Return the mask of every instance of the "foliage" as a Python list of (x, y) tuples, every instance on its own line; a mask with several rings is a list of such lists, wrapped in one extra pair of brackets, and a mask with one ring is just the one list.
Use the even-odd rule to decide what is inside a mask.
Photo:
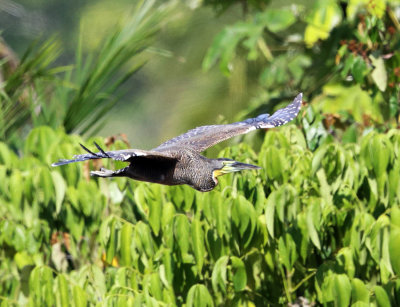
[[(55, 128), (62, 125), (67, 132), (94, 133), (103, 122), (106, 114), (115, 104), (120, 96), (121, 86), (127, 80), (145, 64), (149, 57), (145, 52), (154, 40), (155, 36), (166, 21), (170, 13), (172, 5), (155, 6), (153, 1), (140, 1), (137, 5), (136, 9), (125, 22), (106, 38), (97, 52), (84, 56), (82, 52), (82, 40), (79, 44), (76, 54), (76, 62), (73, 67), (53, 66), (60, 52), (60, 45), (53, 41), (49, 41), (38, 46), (38, 42), (29, 48), (14, 71), (10, 71), (0, 89), (0, 104), (4, 110), (0, 116), (0, 140), (9, 140), (13, 138), (17, 141), (30, 126), (49, 125)], [(8, 64), (6, 58), (0, 65)]]
[[(142, 1), (124, 26), (108, 37), (98, 53), (85, 57), (81, 52), (84, 41), (79, 42), (75, 67), (53, 66), (60, 50), (57, 40), (33, 45), (12, 70), (9, 58), (1, 60), (0, 115), (0, 276), (0, 305), (56, 306), (127, 305), (165, 306), (282, 305), (302, 301), (329, 306), (400, 306), (400, 208), (400, 133), (395, 129), (399, 115), (399, 24), (394, 1), (375, 0), (315, 1), (313, 6), (276, 4), (270, 1), (208, 1), (204, 3), (223, 15), (239, 2), (245, 17), (224, 29), (215, 39), (203, 61), (203, 68), (208, 71), (217, 61), (224, 75), (231, 79), (239, 65), (248, 67), (251, 83), (257, 77), (259, 89), (255, 99), (237, 116), (241, 118), (265, 111), (264, 101), (269, 101), (273, 105), (286, 101), (303, 89), (310, 103), (302, 111), (296, 124), (267, 132), (257, 153), (246, 142), (224, 149), (218, 155), (262, 166), (262, 170), (220, 177), (219, 186), (210, 193), (201, 193), (185, 186), (168, 187), (118, 178), (110, 180), (89, 178), (89, 169), (102, 167), (121, 168), (124, 163), (105, 160), (73, 164), (54, 169), (49, 167), (52, 162), (82, 152), (77, 144), (84, 142), (80, 136), (67, 134), (73, 131), (95, 133), (94, 123), (103, 124), (100, 120), (115, 102), (122, 85), (147, 59), (146, 49), (170, 14), (171, 5), (156, 7), (152, 1)], [(95, 141), (109, 150), (127, 148), (126, 142), (91, 138), (85, 144)], [(26, 139), (20, 138), (31, 130)]]
[[(292, 97), (302, 89), (315, 105), (329, 118), (335, 118), (328, 123), (328, 128), (344, 129), (356, 123), (361, 124), (360, 133), (366, 127), (374, 125), (387, 129), (398, 125), (400, 110), (399, 104), (400, 98), (400, 24), (398, 18), (398, 1), (368, 1), (360, 0), (348, 1), (322, 0), (309, 7), (301, 4), (271, 8), (249, 2), (250, 9), (246, 11), (246, 18), (226, 27), (214, 40), (203, 62), (203, 68), (209, 70), (218, 60), (221, 71), (228, 75), (235, 70), (235, 61), (246, 56), (247, 60), (258, 63), (259, 83), (265, 92), (251, 108), (257, 107), (267, 99)], [(227, 7), (238, 1), (206, 1), (217, 8)], [(361, 101), (362, 106), (353, 106)], [(360, 116), (360, 107), (364, 115)]]
[[(10, 140), (15, 132), (26, 126), (26, 122), (37, 112), (39, 106), (35, 101), (37, 97), (33, 84), (42, 79), (47, 80), (52, 79), (56, 73), (64, 68), (52, 69), (50, 67), (54, 62), (58, 55), (59, 51), (59, 45), (54, 40), (50, 40), (40, 46), (38, 42), (33, 42), (22, 57), (20, 62), (11, 52), (4, 53), (4, 58), (0, 63), (0, 78), (1, 82), (0, 93), (0, 104), (2, 111), (0, 115), (0, 140)], [(1, 50), (7, 50), (3, 44)]]
[[(101, 304), (122, 306), (130, 304), (208, 306), (225, 304), (240, 305), (252, 302), (258, 306), (292, 302), (301, 296), (317, 303), (343, 305), (369, 303), (383, 305), (386, 300), (393, 305), (400, 304), (399, 257), (400, 205), (400, 134), (396, 129), (384, 134), (372, 132), (366, 135), (356, 144), (341, 145), (336, 142), (326, 142), (313, 153), (307, 147), (306, 139), (298, 128), (293, 125), (267, 133), (258, 157), (246, 143), (224, 149), (220, 155), (251, 163), (256, 162), (264, 168), (257, 174), (250, 172), (222, 177), (216, 191), (202, 194), (186, 186), (168, 187), (118, 178), (111, 180), (86, 178), (90, 164), (74, 164), (54, 169), (48, 168), (51, 162), (78, 152), (79, 137), (45, 127), (36, 128), (29, 135), (24, 145), (23, 159), (19, 159), (6, 144), (0, 143), (0, 178), (1, 182), (0, 205), (0, 295), (5, 305), (26, 303), (30, 306), (74, 304), (78, 306)], [(118, 149), (127, 146), (119, 140), (108, 149)], [(120, 162), (103, 161), (109, 167), (122, 167)]]

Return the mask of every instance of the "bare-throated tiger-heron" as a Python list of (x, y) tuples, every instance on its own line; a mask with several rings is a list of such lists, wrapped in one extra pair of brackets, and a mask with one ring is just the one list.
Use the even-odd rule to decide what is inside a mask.
[(127, 177), (137, 180), (168, 185), (177, 185), (186, 184), (199, 191), (205, 192), (214, 189), (218, 183), (217, 177), (224, 174), (249, 169), (259, 169), (260, 167), (235, 161), (227, 158), (211, 159), (204, 157), (200, 153), (214, 145), (237, 135), (245, 134), (253, 130), (271, 128), (283, 125), (294, 119), (299, 112), (302, 102), (302, 95), (301, 93), (286, 107), (278, 110), (271, 116), (267, 114), (226, 125), (212, 125), (198, 127), (165, 142), (151, 150), (132, 149), (113, 151), (105, 151), (95, 144), (99, 152), (95, 153), (81, 145), (88, 153), (74, 156), (72, 160), (61, 160), (51, 165), (56, 166), (92, 159), (99, 159), (108, 158), (131, 163), (126, 167), (115, 171), (102, 168), (98, 171), (92, 171), (90, 175), (100, 177)]

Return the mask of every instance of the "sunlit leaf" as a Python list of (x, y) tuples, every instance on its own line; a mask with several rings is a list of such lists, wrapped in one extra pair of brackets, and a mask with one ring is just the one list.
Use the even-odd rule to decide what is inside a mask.
[(295, 21), (295, 17), (293, 12), (289, 9), (281, 8), (283, 9), (269, 9), (264, 12), (257, 15), (256, 18), (260, 19), (261, 22), (265, 24), (270, 31), (275, 32), (281, 31), (293, 24)]
[(234, 290), (237, 292), (242, 291), (245, 289), (247, 282), (247, 278), (245, 265), (241, 259), (233, 256), (230, 259), (232, 263), (233, 276), (233, 280)]
[(174, 235), (181, 252), (181, 255), (184, 255), (188, 253), (189, 249), (189, 245), (191, 232), (190, 225), (188, 220), (186, 216), (180, 214), (175, 216), (174, 223)]
[(309, 235), (311, 240), (315, 246), (319, 249), (321, 249), (321, 246), (317, 231), (317, 226), (319, 229), (320, 215), (320, 209), (318, 204), (314, 203), (312, 207), (307, 211), (307, 223)]
[(265, 214), (266, 224), (268, 231), (272, 238), (273, 236), (274, 238), (274, 224), (275, 212), (275, 208), (277, 200), (277, 193), (278, 192), (274, 191), (269, 195), (266, 205)]
[(313, 12), (309, 16), (307, 22), (308, 24), (305, 31), (304, 38), (307, 45), (312, 46), (320, 39), (324, 40), (324, 39), (328, 38), (330, 30), (340, 22), (341, 18), (341, 11), (336, 2), (332, 0), (327, 1), (323, 0), (315, 1)]
[(209, 307), (214, 306), (214, 304), (211, 296), (209, 292), (205, 286), (201, 284), (196, 284), (192, 286), (188, 292), (186, 300), (186, 305), (189, 307)]
[(384, 92), (386, 90), (387, 84), (387, 74), (383, 59), (381, 57), (377, 58), (371, 55), (370, 58), (374, 67), (373, 72), (372, 70), (371, 76), (380, 91)]
[(159, 233), (161, 225), (162, 204), (160, 200), (157, 200), (153, 199), (148, 201), (149, 209), (149, 222), (156, 237)]
[(117, 243), (118, 245), (118, 239), (117, 234), (118, 236), (118, 230), (115, 228), (117, 227), (116, 222), (115, 220), (111, 220), (111, 222), (109, 225), (110, 231), (110, 235), (109, 240), (107, 244), (106, 253), (106, 260), (108, 264), (112, 264), (114, 257), (116, 253)]
[(131, 264), (131, 244), (133, 237), (132, 225), (128, 223), (125, 223), (121, 228), (121, 264), (126, 266), (130, 266)]
[(153, 296), (158, 300), (162, 300), (162, 284), (158, 273), (154, 273), (151, 275), (150, 284), (150, 291)]
[(389, 249), (390, 261), (394, 271), (397, 273), (395, 274), (400, 274), (400, 246), (399, 242), (400, 234), (400, 209), (397, 207), (392, 207), (391, 218), (391, 222), (389, 242)]
[(363, 282), (359, 279), (355, 278), (351, 281), (352, 292), (351, 293), (351, 299), (353, 303), (358, 302), (370, 303), (369, 302), (369, 300), (370, 294), (367, 288)]
[(351, 294), (351, 286), (349, 278), (345, 275), (343, 274), (339, 274), (334, 276), (334, 281), (335, 301), (338, 306), (348, 306), (350, 302)]
[(80, 287), (76, 285), (73, 288), (73, 300), (76, 307), (83, 307), (87, 306), (87, 299), (86, 294), (81, 287)]
[(64, 275), (63, 274), (59, 274), (56, 279), (57, 283), (57, 292), (60, 294), (56, 297), (57, 301), (57, 305), (60, 306), (65, 307), (69, 306), (70, 302), (70, 296), (68, 288), (68, 284), (66, 279)]
[(227, 267), (229, 259), (229, 257), (227, 256), (222, 256), (224, 257), (219, 258), (217, 262), (215, 264), (212, 273), (212, 283), (213, 289), (216, 294), (220, 290), (224, 293), (226, 293), (227, 273)]
[(204, 263), (205, 252), (204, 243), (204, 232), (202, 228), (201, 222), (196, 219), (195, 218), (192, 222), (191, 230), (192, 236), (192, 246), (194, 254), (196, 259), (196, 263), (198, 268), (200, 274)]
[(390, 298), (384, 288), (380, 286), (375, 286), (374, 289), (376, 301), (378, 306), (380, 307), (384, 307), (391, 306)]
[(55, 190), (56, 198), (56, 212), (57, 214), (60, 212), (61, 208), (64, 198), (66, 190), (67, 187), (63, 178), (58, 172), (54, 171), (51, 172), (51, 173), (53, 180)]

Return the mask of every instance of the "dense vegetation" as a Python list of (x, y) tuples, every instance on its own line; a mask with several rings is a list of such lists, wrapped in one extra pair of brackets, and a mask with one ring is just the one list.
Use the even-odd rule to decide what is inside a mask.
[(203, 66), (206, 71), (218, 62), (222, 72), (231, 79), (236, 67), (246, 63), (250, 81), (258, 82), (257, 97), (237, 116), (242, 118), (264, 111), (266, 100), (270, 111), (278, 104), (287, 104), (300, 90), (304, 91), (307, 103), (294, 123), (280, 128), (240, 138), (238, 144), (229, 144), (218, 155), (262, 166), (262, 171), (221, 176), (219, 186), (212, 192), (202, 194), (186, 186), (169, 187), (118, 178), (111, 180), (89, 178), (89, 170), (103, 165), (119, 169), (124, 163), (111, 161), (93, 161), (51, 169), (51, 162), (82, 152), (78, 144), (96, 142), (110, 150), (130, 147), (124, 139), (96, 137), (96, 126), (116, 101), (121, 85), (148, 60), (147, 49), (176, 10), (175, 3), (160, 6), (150, 1), (141, 2), (132, 16), (102, 44), (97, 54), (83, 55), (79, 46), (75, 66), (58, 67), (53, 64), (59, 50), (55, 42), (33, 45), (19, 61), (10, 53), (1, 61), (0, 124), (0, 305), (61, 306), (113, 305), (118, 306), (184, 305), (189, 306), (268, 306), (305, 302), (331, 306), (400, 306), (400, 134), (399, 129), (400, 40), (399, 7), (395, 1), (315, 1), (314, 7), (272, 7), (263, 1), (203, 1), (218, 13), (225, 14), (239, 3), (244, 11), (244, 18), (225, 28), (215, 39), (204, 58)]

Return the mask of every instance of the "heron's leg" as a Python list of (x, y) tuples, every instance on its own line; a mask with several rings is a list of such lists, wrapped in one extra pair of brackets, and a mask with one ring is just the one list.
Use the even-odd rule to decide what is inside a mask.
[(91, 171), (90, 174), (91, 176), (100, 177), (116, 177), (120, 176), (121, 177), (126, 176), (126, 171), (128, 167), (125, 167), (125, 168), (114, 171), (103, 168), (102, 168), (98, 171)]

